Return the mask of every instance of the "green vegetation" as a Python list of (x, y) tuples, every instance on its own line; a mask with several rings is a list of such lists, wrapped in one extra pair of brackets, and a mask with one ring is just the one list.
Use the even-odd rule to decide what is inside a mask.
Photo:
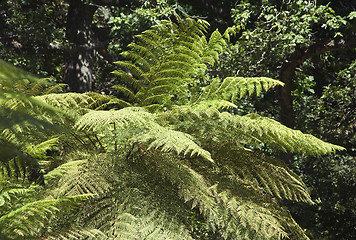
[(189, 1), (152, 1), (70, 0), (38, 1), (17, 0), (0, 2), (0, 70), (0, 239), (310, 239), (353, 239), (355, 212), (355, 77), (354, 38), (355, 12), (352, 4), (340, 4), (336, 0), (327, 5), (317, 2), (293, 0), (288, 4), (283, 1), (222, 1), (218, 3), (203, 0)]

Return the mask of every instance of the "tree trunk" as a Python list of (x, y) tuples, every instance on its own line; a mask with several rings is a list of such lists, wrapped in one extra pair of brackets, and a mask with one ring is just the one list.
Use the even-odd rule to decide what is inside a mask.
[(64, 82), (68, 84), (68, 90), (72, 92), (85, 92), (93, 90), (93, 85), (95, 78), (94, 68), (95, 58), (95, 54), (94, 34), (92, 25), (93, 15), (98, 7), (86, 4), (79, 0), (71, 0), (70, 2), (67, 19), (66, 37), (70, 44), (70, 46), (65, 53), (65, 62), (66, 68), (65, 73)]
[(280, 105), (281, 103), (280, 119), (281, 123), (286, 126), (292, 128), (294, 127), (294, 113), (292, 99), (291, 93), (292, 89), (293, 81), (292, 81), (296, 66), (295, 66), (291, 64), (283, 64), (281, 69), (280, 76), (280, 81), (284, 82), (285, 83), (284, 87), (281, 88), (280, 93)]

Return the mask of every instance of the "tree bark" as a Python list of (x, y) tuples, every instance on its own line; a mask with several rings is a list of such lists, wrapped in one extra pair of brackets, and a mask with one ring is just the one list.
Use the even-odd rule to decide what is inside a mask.
[(88, 3), (82, 0), (70, 0), (67, 18), (66, 37), (70, 44), (70, 46), (64, 53), (65, 71), (64, 82), (68, 84), (68, 91), (75, 92), (85, 92), (92, 91), (95, 78), (94, 67), (97, 56), (97, 50), (103, 50), (107, 46), (99, 42), (99, 37), (95, 34), (95, 30), (92, 23), (94, 14), (99, 6), (113, 6), (120, 7), (126, 5), (133, 5), (134, 1), (126, 0), (92, 0)]
[(347, 39), (343, 39), (333, 40), (329, 41), (324, 44), (316, 44), (308, 47), (302, 48), (297, 48), (287, 59), (282, 65), (279, 76), (280, 76), (280, 81), (284, 82), (285, 86), (281, 88), (280, 95), (280, 105), (281, 103), (280, 119), (281, 123), (288, 127), (293, 128), (294, 127), (295, 117), (293, 109), (292, 98), (291, 93), (293, 89), (293, 78), (296, 68), (302, 64), (303, 62), (312, 57), (326, 52), (344, 50), (356, 47), (356, 38), (355, 34), (351, 34), (351, 36)]
[(71, 0), (70, 2), (67, 19), (66, 37), (70, 44), (70, 48), (65, 51), (65, 62), (66, 68), (64, 80), (68, 85), (68, 90), (74, 92), (86, 92), (92, 90), (95, 77), (94, 70), (95, 55), (94, 42), (94, 35), (92, 25), (93, 16), (98, 6), (89, 5), (84, 3), (80, 0)]

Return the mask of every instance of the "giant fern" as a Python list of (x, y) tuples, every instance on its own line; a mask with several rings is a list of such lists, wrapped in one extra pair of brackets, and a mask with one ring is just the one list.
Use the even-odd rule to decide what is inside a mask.
[[(197, 215), (204, 220), (200, 227), (205, 229), (206, 233), (224, 239), (309, 239), (293, 219), (288, 210), (280, 204), (280, 199), (314, 204), (306, 186), (297, 175), (290, 170), (282, 160), (275, 157), (280, 151), (316, 155), (327, 154), (343, 148), (320, 140), (312, 136), (288, 128), (273, 120), (252, 113), (244, 116), (235, 115), (225, 110), (235, 108), (242, 97), (260, 93), (283, 83), (269, 78), (230, 77), (223, 79), (206, 77), (206, 71), (216, 62), (227, 41), (226, 35), (216, 31), (208, 38), (204, 37), (208, 23), (191, 19), (178, 19), (176, 23), (165, 21), (137, 36), (137, 40), (129, 46), (130, 50), (122, 54), (129, 60), (117, 62), (118, 70), (114, 71), (120, 82), (115, 88), (126, 96), (127, 101), (92, 93), (79, 94), (75, 93), (48, 94), (34, 97), (29, 101), (61, 110), (57, 112), (44, 111), (42, 118), (37, 114), (42, 110), (34, 103), (30, 115), (36, 119), (60, 125), (66, 128), (56, 141), (63, 149), (57, 160), (63, 163), (45, 170), (44, 181), (49, 187), (42, 198), (30, 201), (14, 211), (33, 214), (25, 228), (34, 227), (37, 232), (25, 231), (17, 234), (47, 239), (195, 239), (191, 218)], [(77, 212), (70, 215), (62, 214), (66, 207), (76, 202), (73, 198), (82, 199)], [(19, 222), (8, 217), (8, 207), (1, 221)], [(15, 190), (0, 199), (8, 199), (17, 194)], [(32, 206), (37, 200), (39, 204), (38, 210)], [(21, 134), (16, 134), (13, 140), (20, 139)], [(10, 132), (12, 125), (3, 125)], [(47, 214), (52, 212), (56, 214), (52, 219)], [(48, 226), (40, 225), (49, 219)], [(17, 100), (20, 93), (11, 96)], [(52, 136), (41, 140), (57, 139)], [(9, 236), (7, 229), (1, 234)], [(33, 126), (42, 126), (40, 122)], [(35, 145), (41, 151), (41, 145)]]

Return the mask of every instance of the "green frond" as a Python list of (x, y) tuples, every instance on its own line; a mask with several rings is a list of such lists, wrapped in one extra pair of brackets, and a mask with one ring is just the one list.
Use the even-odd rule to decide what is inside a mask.
[(280, 239), (287, 238), (288, 234), (286, 233), (284, 228), (281, 224), (280, 219), (269, 209), (253, 203), (254, 202), (240, 202), (236, 197), (231, 196), (226, 192), (222, 192), (218, 195), (224, 205), (226, 205), (227, 224), (222, 227), (225, 227), (225, 232), (224, 237), (227, 238), (230, 236), (234, 236), (236, 239), (240, 236), (246, 239)]
[(56, 84), (52, 86), (45, 89), (42, 93), (42, 95), (49, 95), (47, 94), (62, 92), (63, 90), (67, 85), (68, 84)]
[[(245, 181), (249, 182), (270, 195), (280, 199), (285, 199), (313, 204), (306, 186), (298, 176), (290, 170), (287, 167), (281, 160), (273, 158), (257, 152), (252, 153), (252, 152), (242, 149), (237, 149), (228, 154), (219, 152), (219, 154), (222, 158), (225, 166), (224, 168), (228, 173), (232, 179)], [(250, 167), (253, 164), (254, 168)], [(224, 149), (220, 150), (224, 152)]]
[[(151, 105), (152, 103), (160, 105), (164, 108), (172, 106), (172, 101), (182, 102), (187, 100), (182, 98), (182, 92), (189, 94), (190, 90), (189, 85), (195, 81), (194, 78), (204, 76), (208, 63), (212, 65), (216, 61), (225, 43), (220, 33), (214, 31), (208, 43), (204, 34), (207, 26), (204, 22), (191, 19), (180, 19), (177, 24), (168, 21), (164, 21), (148, 30), (144, 31), (141, 35), (137, 36), (139, 42), (130, 45), (130, 50), (123, 54), (131, 61), (121, 61), (116, 63), (121, 70), (112, 72), (120, 78), (120, 86), (129, 88), (136, 93), (135, 99), (139, 106)], [(170, 90), (154, 97), (150, 95), (153, 90), (159, 88), (162, 84)], [(173, 99), (170, 97), (164, 97), (164, 94), (178, 96)], [(155, 99), (150, 101), (147, 99)]]
[[(164, 92), (170, 92), (168, 91), (172, 89), (172, 85), (168, 84), (164, 84), (166, 85), (159, 85), (155, 87), (153, 87), (146, 91), (151, 94), (156, 94)], [(159, 80), (162, 81), (164, 80)]]
[[(133, 63), (129, 61), (118, 61), (113, 63), (120, 67), (129, 71), (133, 76), (140, 77), (145, 76), (144, 73), (145, 73), (144, 71), (140, 69), (140, 67)], [(145, 77), (144, 80), (147, 80)]]
[(131, 73), (121, 70), (116, 70), (112, 72), (111, 73), (115, 75), (120, 79), (121, 85), (125, 85), (124, 87), (126, 86), (132, 89), (132, 91), (136, 91), (140, 89), (142, 84), (142, 82), (134, 77)]
[(117, 90), (125, 96), (129, 98), (130, 99), (134, 100), (135, 98), (135, 94), (136, 93), (132, 92), (132, 90), (126, 87), (119, 85), (115, 85), (111, 87)]
[(336, 151), (344, 150), (344, 148), (333, 144), (327, 143), (309, 134), (304, 134), (300, 131), (291, 129), (283, 125), (276, 121), (269, 118), (262, 117), (256, 114), (250, 114), (245, 116), (231, 115), (227, 113), (222, 113), (221, 116), (222, 124), (227, 127), (231, 127), (246, 135), (247, 140), (250, 135), (251, 143), (254, 141), (267, 144), (271, 147), (285, 152), (298, 153), (304, 153), (315, 156), (332, 153)]
[(163, 94), (158, 94), (156, 95), (148, 96), (144, 98), (141, 99), (142, 103), (144, 106), (148, 106), (152, 104), (153, 103), (158, 103), (165, 100), (169, 100), (172, 96), (173, 95)]
[(131, 107), (129, 108), (125, 108), (120, 110), (116, 110), (104, 111), (103, 110), (97, 111), (91, 111), (86, 114), (79, 119), (76, 124), (75, 127), (80, 130), (86, 129), (89, 130), (97, 130), (109, 127), (109, 128), (113, 128), (114, 124), (117, 129), (128, 127), (134, 127), (143, 129), (148, 127), (152, 124), (150, 120), (153, 116), (142, 108)]
[(158, 64), (159, 62), (159, 55), (155, 55), (157, 54), (152, 50), (156, 49), (154, 47), (154, 45), (145, 46), (141, 44), (131, 43), (128, 46), (131, 50), (139, 54), (147, 61), (151, 63), (151, 65)]
[[(322, 155), (344, 150), (344, 148), (333, 144), (327, 143), (309, 134), (304, 134), (300, 131), (291, 129), (283, 125), (276, 121), (269, 118), (262, 117), (256, 114), (251, 114), (243, 116), (235, 115), (225, 112), (219, 113), (215, 107), (203, 108), (208, 105), (201, 105), (197, 104), (194, 108), (185, 106), (177, 107), (170, 112), (164, 114), (174, 118), (170, 121), (193, 121), (200, 125), (195, 126), (200, 129), (199, 134), (204, 134), (203, 130), (209, 131), (215, 140), (214, 141), (230, 142), (242, 146), (246, 145), (259, 146), (265, 144), (276, 150), (293, 153), (305, 153), (311, 155)], [(213, 135), (212, 128), (215, 133), (229, 131), (229, 138), (226, 136)]]
[(279, 85), (283, 86), (284, 83), (270, 78), (262, 77), (247, 78), (241, 77), (226, 77), (223, 81), (219, 86), (220, 80), (216, 78), (205, 88), (206, 90), (199, 96), (199, 100), (210, 99), (222, 99), (230, 101), (234, 103), (235, 101), (240, 99), (246, 95), (251, 95), (254, 93), (257, 95), (261, 94), (262, 90), (267, 91), (271, 88)]
[(10, 212), (0, 217), (0, 234), (4, 235), (21, 237), (22, 236), (38, 236), (45, 223), (55, 214), (59, 212), (61, 208), (65, 208), (69, 209), (75, 207), (79, 201), (83, 200), (87, 196), (73, 196), (59, 199), (41, 200), (30, 202), (11, 210)]
[(66, 173), (71, 169), (74, 168), (78, 168), (79, 166), (80, 165), (85, 163), (85, 160), (78, 160), (74, 161), (71, 161), (67, 163), (65, 163), (52, 170), (44, 175), (44, 178), (46, 182), (51, 181), (63, 176)]
[(139, 65), (142, 70), (145, 71), (149, 71), (152, 67), (150, 63), (144, 58), (146, 57), (141, 56), (140, 53), (138, 54), (133, 51), (128, 51), (121, 53), (121, 55), (126, 58), (128, 58), (134, 61), (136, 65)]
[(135, 141), (149, 144), (148, 149), (154, 148), (155, 149), (159, 149), (163, 152), (168, 152), (175, 151), (177, 154), (190, 155), (191, 158), (195, 155), (200, 156), (212, 162), (214, 162), (209, 152), (205, 150), (195, 143), (193, 137), (188, 134), (182, 132), (170, 130), (166, 128), (162, 127), (158, 125), (155, 125), (147, 132), (135, 139)]
[[(155, 49), (154, 50), (159, 52), (155, 53), (154, 54), (155, 58), (158, 59), (159, 59), (165, 55), (165, 51), (164, 50), (161, 46), (162, 45), (158, 44), (157, 40), (159, 40), (159, 39), (158, 35), (154, 35), (158, 37), (154, 38), (152, 38), (149, 36), (142, 33), (143, 34), (136, 35), (135, 37), (141, 41), (141, 42), (145, 44), (145, 48), (147, 46), (152, 46), (151, 49)], [(135, 45), (133, 45), (135, 48), (136, 49), (138, 48), (136, 47), (141, 45), (139, 44)]]
[(29, 131), (34, 128), (38, 131), (43, 131), (44, 129), (49, 130), (55, 131), (59, 131), (60, 129), (49, 122), (38, 118), (30, 114), (20, 111), (14, 110), (7, 108), (0, 108), (0, 136), (5, 139), (12, 140), (18, 137), (21, 137), (24, 133)]
[(231, 35), (235, 36), (239, 30), (237, 26), (235, 24), (233, 27), (229, 27), (227, 28), (222, 36), (229, 42), (230, 42), (230, 37)]
[(25, 187), (19, 184), (14, 184), (10, 182), (6, 181), (1, 181), (0, 184), (1, 188), (0, 195), (0, 215), (4, 215), (4, 213), (7, 213), (20, 204), (28, 199), (31, 199), (41, 187), (40, 187), (36, 185), (31, 185), (30, 187), (24, 188)]
[(76, 110), (89, 109), (95, 109), (100, 108), (102, 104), (108, 103), (113, 97), (92, 92), (82, 93), (69, 93), (51, 94), (38, 96), (35, 98), (59, 109), (67, 110), (66, 113), (70, 110), (72, 112)]
[[(76, 161), (76, 164), (65, 165), (65, 174), (61, 178), (58, 184), (58, 188), (55, 191), (55, 195), (60, 197), (67, 196), (73, 196), (89, 194), (93, 196), (94, 195), (98, 195), (102, 194), (106, 192), (110, 189), (110, 185), (106, 181), (100, 174), (94, 171), (86, 171), (85, 166), (86, 162), (80, 162)], [(56, 175), (60, 174), (63, 167), (60, 169), (58, 169)], [(55, 174), (51, 174), (52, 176)]]
[(41, 240), (80, 240), (85, 239), (96, 240), (105, 240), (109, 239), (106, 235), (99, 230), (98, 229), (88, 228), (79, 228), (77, 229), (72, 229), (64, 231), (62, 231), (58, 233), (53, 233), (47, 234), (43, 237), (39, 238)]
[(163, 69), (158, 71), (157, 73), (157, 77), (171, 77), (184, 78), (186, 74), (187, 73), (182, 70), (178, 69), (173, 69), (169, 68), (167, 69)]
[(59, 143), (59, 138), (57, 137), (58, 138), (53, 138), (36, 145), (37, 146), (31, 146), (27, 148), (26, 152), (33, 157), (38, 159), (45, 158), (46, 158), (46, 151), (50, 150)]
[(179, 197), (187, 203), (190, 208), (198, 208), (203, 215), (206, 216), (209, 221), (212, 221), (212, 224), (219, 222), (219, 214), (217, 210), (217, 203), (213, 196), (208, 184), (202, 175), (195, 171), (190, 167), (186, 165), (182, 159), (175, 157), (168, 153), (157, 154), (157, 150), (151, 149), (151, 151), (147, 151), (141, 158), (146, 164), (147, 167), (154, 166), (154, 170), (160, 175), (160, 178), (166, 179), (175, 186), (177, 186)]
[(100, 106), (96, 108), (96, 110), (113, 109), (119, 109), (127, 107), (133, 107), (132, 104), (124, 100), (116, 98), (112, 98), (111, 100), (106, 103), (101, 104)]
[(210, 61), (206, 63), (208, 63), (212, 65), (217, 61), (220, 54), (226, 46), (226, 43), (222, 36), (218, 30), (215, 30), (211, 35), (209, 39), (209, 41), (207, 45), (207, 49), (203, 57), (210, 57), (213, 59)]

